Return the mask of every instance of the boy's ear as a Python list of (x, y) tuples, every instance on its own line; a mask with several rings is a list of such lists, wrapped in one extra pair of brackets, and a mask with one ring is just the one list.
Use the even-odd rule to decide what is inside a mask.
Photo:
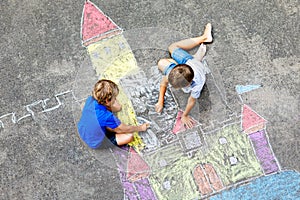
[(107, 99), (105, 101), (106, 106), (107, 105), (109, 105), (109, 103), (112, 102)]

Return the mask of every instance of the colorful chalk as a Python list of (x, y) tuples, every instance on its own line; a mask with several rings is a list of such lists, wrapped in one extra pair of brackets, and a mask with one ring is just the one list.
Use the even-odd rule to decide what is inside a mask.
[[(116, 148), (112, 149), (118, 168), (125, 195), (124, 199), (154, 199), (193, 199), (217, 197), (229, 188), (236, 184), (238, 188), (246, 188), (243, 183), (262, 182), (266, 179), (266, 174), (270, 177), (276, 173), (280, 173), (281, 169), (273, 152), (265, 130), (267, 121), (248, 106), (243, 104), (241, 115), (241, 120), (228, 124), (222, 121), (223, 127), (205, 133), (199, 123), (195, 119), (193, 125), (198, 127), (194, 132), (186, 133), (186, 129), (182, 124), (180, 119), (183, 112), (179, 109), (174, 127), (167, 131), (160, 130), (159, 134), (163, 134), (165, 138), (172, 138), (143, 154), (139, 150), (143, 147), (143, 143), (136, 133), (136, 142), (129, 147)], [(139, 69), (131, 49), (123, 35), (121, 29), (98, 8), (90, 2), (86, 0), (82, 21), (82, 43), (87, 49), (96, 72), (100, 78), (108, 78), (118, 83), (124, 78), (136, 73)], [(121, 87), (119, 100), (124, 106), (124, 111), (117, 116), (124, 122), (132, 125), (138, 123), (131, 101)], [(237, 94), (242, 94), (259, 88), (261, 85), (236, 85)], [(156, 137), (157, 132), (151, 132), (151, 135)], [(189, 154), (191, 150), (193, 150), (193, 154)]]
[[(183, 111), (181, 110), (179, 110), (177, 114), (175, 124), (173, 130), (171, 131), (175, 134), (182, 132), (186, 130), (188, 129), (184, 126), (184, 125), (181, 120), (181, 115), (182, 117)], [(196, 121), (196, 120), (192, 118), (192, 122), (193, 126), (194, 127), (198, 125), (200, 124)]]
[[(100, 79), (105, 78), (113, 81), (120, 86), (119, 87), (120, 92), (117, 98), (122, 105), (122, 110), (117, 113), (118, 118), (124, 123), (132, 125), (137, 125), (136, 115), (130, 100), (127, 96), (123, 89), (119, 84), (119, 80), (132, 73), (135, 73), (138, 69), (135, 58), (126, 40), (122, 34), (122, 30), (97, 7), (91, 1), (86, 1), (83, 8), (81, 35), (82, 33), (82, 44), (86, 47), (91, 59), (94, 68)], [(133, 146), (138, 150), (143, 148), (143, 142), (136, 132), (134, 135), (134, 141), (129, 144)]]
[(259, 115), (253, 110), (248, 106), (247, 105), (243, 105), (242, 114), (242, 127), (245, 133), (252, 133), (261, 130), (265, 128), (266, 120), (262, 117)]
[(253, 90), (257, 89), (261, 87), (261, 85), (237, 85), (236, 88), (236, 92), (237, 90), (238, 94), (242, 94)]
[(280, 168), (274, 155), (271, 149), (264, 130), (263, 130), (256, 132), (249, 135), (249, 137), (252, 143), (257, 157), (261, 164), (261, 166), (265, 174), (268, 174), (273, 173), (279, 171)]

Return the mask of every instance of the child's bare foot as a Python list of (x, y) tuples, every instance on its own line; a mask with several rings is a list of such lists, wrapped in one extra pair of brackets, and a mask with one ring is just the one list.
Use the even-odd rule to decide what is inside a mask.
[(205, 42), (212, 42), (213, 39), (212, 34), (212, 27), (211, 23), (208, 23), (205, 28), (204, 32), (202, 36), (205, 37), (204, 43)]

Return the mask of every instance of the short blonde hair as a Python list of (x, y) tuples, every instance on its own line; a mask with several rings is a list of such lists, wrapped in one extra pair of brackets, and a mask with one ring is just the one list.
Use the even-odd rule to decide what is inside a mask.
[(118, 96), (119, 90), (118, 86), (113, 81), (105, 79), (100, 79), (95, 85), (92, 94), (93, 98), (96, 99), (99, 104), (102, 104), (104, 105), (108, 102), (106, 101), (111, 101), (113, 97), (114, 98)]
[(173, 87), (176, 88), (182, 88), (188, 86), (189, 83), (191, 83), (194, 77), (194, 72), (192, 68), (188, 65), (184, 64), (178, 64), (171, 70), (168, 76), (168, 80)]

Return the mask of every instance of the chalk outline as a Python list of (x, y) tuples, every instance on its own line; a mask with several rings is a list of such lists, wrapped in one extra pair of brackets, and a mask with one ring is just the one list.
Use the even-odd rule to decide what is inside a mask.
[(11, 115), (11, 121), (15, 124), (19, 123), (22, 120), (28, 117), (30, 117), (34, 120), (36, 120), (35, 113), (31, 108), (40, 104), (41, 104), (43, 109), (41, 112), (37, 112), (37, 114), (42, 113), (50, 112), (59, 108), (63, 104), (59, 98), (61, 96), (63, 96), (70, 93), (72, 94), (72, 98), (78, 101), (73, 93), (73, 91), (71, 90), (67, 90), (67, 91), (56, 94), (54, 96), (58, 104), (52, 107), (48, 108), (47, 107), (47, 101), (51, 100), (49, 99), (51, 98), (41, 99), (43, 100), (38, 100), (30, 104), (24, 106), (24, 107), (29, 114), (27, 114), (17, 119), (16, 114), (15, 112), (7, 113), (3, 115), (0, 116), (0, 130), (5, 128), (4, 124), (1, 120), (1, 119)]
[[(82, 26), (84, 18), (84, 13), (85, 7), (83, 7), (82, 13), (81, 22), (80, 37), (82, 42), (82, 46), (87, 48), (87, 46), (89, 46), (93, 40), (94, 39), (99, 38), (99, 40), (101, 40), (104, 38), (101, 39), (101, 37), (107, 34), (108, 34), (112, 33), (116, 31), (115, 29), (113, 30), (108, 31), (104, 33), (98, 35), (91, 38), (88, 38), (90, 39), (84, 41), (82, 35), (83, 37), (82, 30)], [(109, 21), (115, 25), (120, 32), (116, 32), (120, 34), (124, 33), (123, 32), (123, 29), (122, 29), (116, 24), (114, 22), (111, 18), (104, 14), (100, 8), (99, 10), (99, 7), (95, 5), (95, 4), (88, 0), (85, 1), (91, 3), (94, 7), (100, 11), (101, 11), (102, 14), (109, 19)], [(109, 38), (113, 37), (116, 35), (111, 35), (106, 38)], [(86, 45), (84, 45), (84, 43), (89, 43)]]

